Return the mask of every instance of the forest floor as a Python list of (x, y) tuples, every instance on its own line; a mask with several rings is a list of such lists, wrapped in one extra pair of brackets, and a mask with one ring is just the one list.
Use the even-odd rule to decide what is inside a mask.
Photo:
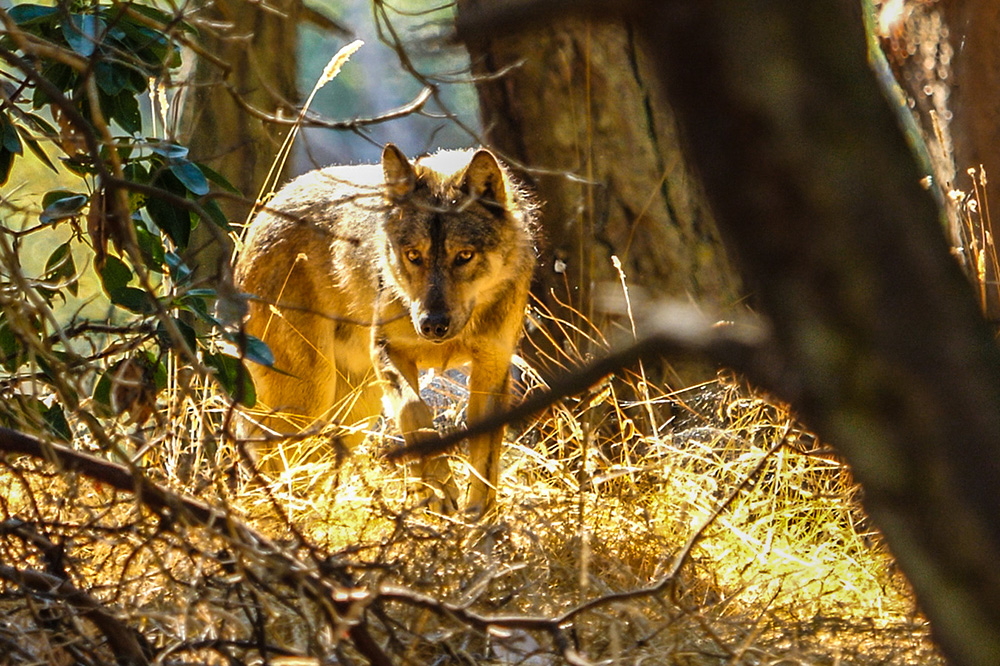
[[(670, 394), (652, 394), (648, 384), (616, 379), (553, 408), (537, 420), (512, 429), (503, 459), (497, 521), (477, 524), (422, 508), (402, 467), (383, 461), (384, 436), (340, 456), (325, 437), (283, 450), (289, 471), (266, 484), (210, 462), (228, 456), (161, 428), (144, 452), (149, 478), (223, 509), (226, 520), (206, 527), (177, 512), (141, 510), (135, 496), (42, 463), (11, 459), (0, 463), (0, 562), (11, 570), (44, 572), (69, 581), (166, 664), (217, 663), (348, 664), (376, 662), (358, 641), (357, 627), (364, 627), (392, 664), (553, 664), (943, 664), (903, 577), (860, 507), (861, 491), (833, 452), (797, 424), (785, 409), (722, 375), (718, 380)], [(45, 592), (0, 569), (0, 664), (102, 663), (122, 655), (105, 626), (70, 596)], [(462, 395), (462, 383), (438, 378), (429, 391)], [(330, 585), (336, 604), (316, 596), (315, 585)], [(233, 525), (248, 526), (257, 536), (249, 539)], [(198, 432), (198, 423), (186, 422), (185, 432)]]

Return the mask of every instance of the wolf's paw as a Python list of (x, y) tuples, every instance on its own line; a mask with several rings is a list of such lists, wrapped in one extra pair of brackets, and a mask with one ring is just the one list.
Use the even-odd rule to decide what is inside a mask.
[[(453, 514), (457, 512), (461, 495), (447, 456), (439, 454), (422, 457), (414, 461), (413, 468), (419, 475), (422, 481), (420, 491), (431, 510), (445, 514)], [(436, 430), (426, 428), (406, 433), (406, 441), (408, 445), (417, 444), (428, 439), (435, 439), (439, 436)]]
[(396, 415), (397, 427), (409, 444), (418, 442), (419, 433), (427, 431), (435, 433), (433, 425), (433, 414), (429, 407), (421, 400), (413, 400), (402, 405)]

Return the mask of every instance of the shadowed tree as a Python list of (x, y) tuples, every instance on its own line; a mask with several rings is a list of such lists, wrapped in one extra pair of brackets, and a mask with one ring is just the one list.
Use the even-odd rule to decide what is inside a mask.
[(950, 240), (977, 290), (982, 309), (991, 321), (1000, 321), (1000, 266), (994, 241), (997, 230), (990, 208), (1000, 203), (1000, 153), (994, 148), (1000, 141), (1000, 49), (996, 47), (1000, 31), (1000, 3), (996, 0), (971, 0), (884, 2), (879, 17), (879, 32), (902, 87), (906, 91), (927, 144), (935, 179), (945, 193), (956, 190), (963, 194), (944, 197)]
[[(201, 46), (212, 58), (196, 57), (193, 80), (184, 95), (181, 127), (193, 158), (224, 174), (249, 201), (243, 205), (229, 200), (222, 205), (230, 220), (241, 223), (245, 220), (272, 164), (289, 126), (275, 124), (248, 110), (249, 106), (264, 114), (278, 115), (288, 119), (296, 117), (297, 33), (303, 9), (300, 0), (277, 0), (266, 5), (235, 0), (216, 0), (198, 14)], [(195, 229), (189, 261), (203, 278), (214, 280), (228, 263), (228, 250), (202, 229)]]
[[(681, 150), (673, 113), (666, 103), (654, 71), (631, 25), (620, 23), (590, 24), (578, 19), (561, 18), (522, 34), (470, 43), (469, 47), (479, 95), (483, 125), (491, 144), (525, 167), (543, 205), (544, 251), (535, 294), (558, 315), (573, 318), (556, 303), (564, 300), (604, 328), (594, 304), (595, 285), (620, 282), (610, 257), (618, 256), (629, 282), (656, 295), (697, 302), (716, 312), (732, 309), (740, 297), (740, 283), (727, 260), (702, 191)], [(485, 4), (476, 0), (459, 0), (459, 16)], [(705, 372), (701, 370), (679, 380), (689, 382)]]
[[(540, 0), (505, 8), (492, 6), (465, 19), (489, 28), (490, 38), (570, 11), (633, 17), (646, 38), (727, 243), (738, 253), (743, 273), (772, 329), (770, 343), (746, 360), (745, 368), (755, 379), (791, 401), (809, 426), (846, 456), (865, 491), (865, 505), (913, 585), (938, 641), (954, 665), (995, 665), (1000, 646), (1000, 436), (1000, 353), (948, 248), (933, 198), (920, 186), (920, 171), (866, 60), (866, 39), (858, 0), (816, 0), (806, 3), (777, 3), (754, 0), (575, 2)], [(483, 35), (483, 31), (460, 25), (462, 35)]]

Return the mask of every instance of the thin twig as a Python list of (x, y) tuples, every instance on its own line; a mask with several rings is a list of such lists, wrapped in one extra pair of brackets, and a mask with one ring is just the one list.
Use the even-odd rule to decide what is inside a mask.
[[(172, 492), (118, 464), (50, 442), (43, 441), (0, 426), (0, 452), (21, 454), (48, 461), (67, 471), (71, 470), (121, 491), (134, 493), (137, 501), (159, 514), (182, 519), (226, 535), (235, 542), (249, 549), (287, 584), (302, 589), (326, 611), (327, 621), (335, 629), (342, 626), (344, 616), (349, 616), (357, 603), (371, 602), (371, 598), (349, 593), (317, 572), (310, 569), (267, 538), (241, 522), (233, 515), (195, 499)], [(348, 634), (358, 650), (376, 666), (391, 666), (392, 662), (370, 634), (363, 623), (358, 622), (348, 626)]]
[(85, 592), (78, 589), (69, 581), (47, 573), (28, 569), (24, 570), (5, 565), (0, 565), (0, 578), (33, 591), (46, 597), (64, 602), (75, 609), (85, 618), (92, 622), (103, 634), (118, 663), (124, 666), (143, 666), (150, 663), (138, 639), (138, 632), (120, 621), (111, 613), (106, 610), (103, 603)]
[(380, 599), (406, 603), (458, 621), (482, 631), (495, 627), (511, 630), (524, 630), (545, 631), (555, 635), (559, 628), (572, 622), (579, 616), (614, 603), (660, 594), (676, 583), (678, 575), (697, 544), (704, 536), (705, 532), (746, 488), (755, 480), (774, 453), (787, 444), (793, 423), (788, 422), (778, 441), (766, 451), (754, 467), (698, 527), (691, 534), (674, 559), (670, 570), (651, 585), (622, 592), (607, 594), (577, 605), (560, 615), (551, 617), (520, 615), (485, 615), (469, 610), (466, 606), (441, 601), (433, 597), (404, 588), (385, 585), (378, 590)]

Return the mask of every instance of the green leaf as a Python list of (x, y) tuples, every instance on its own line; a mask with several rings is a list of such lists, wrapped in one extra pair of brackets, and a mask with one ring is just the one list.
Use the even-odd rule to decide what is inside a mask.
[(202, 203), (202, 207), (213, 224), (228, 232), (232, 231), (232, 227), (229, 223), (228, 219), (216, 200), (212, 199)]
[(132, 161), (123, 166), (123, 174), (125, 178), (132, 181), (145, 184), (150, 181), (150, 177), (149, 172), (143, 164), (135, 161)]
[[(151, 75), (165, 68), (175, 67), (180, 62), (176, 55), (176, 50), (171, 48), (170, 43), (160, 34), (147, 32), (145, 38), (141, 36), (130, 40), (134, 43), (141, 43), (143, 47), (135, 51), (135, 56), (147, 69)], [(170, 57), (172, 52), (174, 56)]]
[(203, 359), (206, 365), (215, 369), (221, 386), (236, 401), (248, 407), (253, 407), (256, 402), (256, 394), (252, 379), (249, 373), (239, 359), (222, 354), (215, 354), (203, 353)]
[(12, 20), (22, 28), (41, 22), (59, 13), (58, 7), (45, 6), (34, 4), (19, 4), (9, 9), (8, 13)]
[(131, 280), (133, 276), (132, 272), (124, 262), (112, 255), (108, 255), (105, 260), (105, 264), (100, 271), (100, 275), (106, 292), (110, 295), (115, 291), (124, 288)]
[(190, 281), (193, 275), (193, 271), (187, 266), (179, 255), (171, 251), (165, 252), (165, 260), (170, 270), (171, 275), (176, 285), (182, 285)]
[[(42, 71), (42, 75), (60, 91), (66, 91), (72, 87), (76, 83), (78, 78), (75, 72), (68, 66), (61, 63), (47, 62)], [(32, 105), (34, 109), (39, 109), (52, 101), (39, 85), (34, 90), (32, 98)]]
[(103, 21), (93, 14), (69, 14), (69, 20), (63, 23), (62, 32), (67, 44), (77, 53), (85, 58), (89, 58), (95, 52), (103, 26)]
[(54, 272), (63, 270), (63, 267), (68, 263), (72, 266), (73, 260), (71, 251), (70, 241), (67, 241), (56, 248), (50, 255), (46, 263), (45, 272), (49, 274)]
[(48, 224), (60, 220), (69, 218), (75, 216), (86, 206), (90, 198), (82, 194), (58, 192), (67, 195), (59, 198), (45, 202), (53, 192), (50, 192), (43, 201), (44, 209), (39, 217), (39, 221), (43, 224)]
[(137, 96), (128, 91), (124, 91), (114, 97), (114, 112), (108, 116), (118, 123), (127, 133), (135, 135), (140, 133), (142, 129), (142, 119)]
[(35, 131), (48, 136), (53, 136), (58, 133), (51, 124), (41, 117), (36, 114), (25, 112), (19, 116)]
[(187, 189), (188, 191), (197, 196), (203, 196), (209, 192), (209, 186), (206, 178), (197, 165), (189, 161), (178, 161), (173, 162), (169, 165), (170, 170)]
[(0, 322), (0, 364), (7, 372), (14, 372), (27, 358), (24, 348), (19, 339), (12, 331), (6, 322)]
[(19, 135), (14, 125), (6, 114), (0, 114), (0, 142), (3, 148), (15, 154), (19, 155), (23, 154), (23, 146)]
[(14, 153), (11, 152), (4, 148), (0, 147), (0, 186), (7, 182), (15, 157)]
[(190, 213), (186, 210), (180, 209), (172, 204), (154, 196), (148, 199), (146, 207), (148, 214), (159, 229), (168, 235), (178, 249), (185, 249), (188, 244), (192, 227)]
[(178, 306), (183, 309), (192, 312), (203, 321), (214, 326), (223, 327), (223, 325), (209, 310), (203, 296), (207, 296), (202, 292), (212, 291), (210, 298), (214, 298), (215, 294), (213, 290), (193, 289), (184, 294), (179, 301)]
[(140, 133), (142, 128), (141, 115), (137, 97), (129, 91), (125, 91), (113, 96), (109, 95), (99, 88), (98, 93), (98, 99), (101, 111), (106, 118), (115, 122), (126, 132), (134, 135)]
[(176, 160), (186, 160), (189, 152), (188, 148), (178, 144), (167, 142), (149, 143), (150, 150), (155, 153), (162, 156), (171, 161)]
[[(274, 356), (268, 345), (258, 338), (245, 333), (242, 347), (242, 351), (246, 359), (258, 364), (270, 367), (274, 365)], [(231, 340), (238, 345), (240, 344), (239, 335), (233, 335)]]
[(47, 208), (59, 200), (78, 195), (79, 193), (71, 190), (59, 189), (49, 191), (44, 194), (41, 202), (43, 209)]
[[(174, 205), (161, 198), (154, 195), (148, 199), (146, 209), (150, 217), (157, 227), (169, 236), (179, 250), (186, 248), (189, 240), (192, 227), (191, 215), (188, 210)], [(186, 196), (187, 188), (169, 171), (161, 171), (157, 175), (152, 184), (178, 196), (182, 197)]]
[(96, 81), (101, 91), (111, 97), (115, 97), (124, 90), (132, 90), (131, 82), (130, 70), (122, 65), (102, 60), (95, 65), (94, 70)]
[(140, 315), (149, 315), (155, 313), (157, 309), (155, 301), (150, 294), (143, 289), (126, 286), (111, 290), (109, 294), (112, 303)]
[(93, 175), (97, 173), (97, 170), (89, 156), (76, 156), (72, 158), (59, 158), (65, 168), (76, 175), (82, 176)]
[[(197, 349), (197, 338), (195, 330), (188, 324), (181, 319), (177, 318), (172, 318), (189, 349), (194, 353)], [(166, 330), (162, 321), (157, 324), (156, 334), (161, 350), (167, 350), (174, 349), (174, 342)]]
[(16, 155), (23, 154), (23, 148), (18, 134), (13, 124), (5, 113), (0, 113), (0, 185), (7, 182)]
[(104, 372), (96, 383), (92, 395), (94, 402), (100, 407), (99, 416), (109, 417), (114, 415), (111, 403), (111, 390), (113, 383), (111, 372)]
[(22, 139), (34, 155), (51, 170), (58, 173), (58, 170), (49, 157), (41, 147), (36, 139), (27, 136), (23, 136)]
[(149, 231), (143, 221), (139, 218), (134, 224), (136, 231), (138, 245), (146, 267), (155, 272), (160, 273), (164, 273), (165, 256), (165, 252), (162, 241), (159, 236)]
[(145, 365), (153, 370), (153, 381), (158, 390), (161, 391), (166, 388), (168, 377), (166, 367), (161, 360), (160, 357), (151, 350), (145, 350)]
[(221, 174), (208, 166), (199, 162), (197, 165), (204, 175), (212, 182), (229, 192), (236, 194), (242, 194), (238, 188), (237, 188)]
[(72, 432), (61, 405), (54, 404), (50, 407), (44, 408), (41, 414), (46, 428), (52, 436), (59, 440), (66, 442), (71, 442), (73, 438)]
[(56, 248), (48, 258), (45, 269), (46, 280), (67, 280), (66, 289), (75, 297), (78, 292), (78, 283), (74, 279), (76, 276), (76, 268), (74, 258), (71, 249), (70, 241), (67, 241)]
[(127, 69), (128, 85), (128, 89), (132, 91), (136, 94), (141, 94), (147, 91), (149, 87), (149, 73), (141, 71), (137, 68), (131, 67)]

